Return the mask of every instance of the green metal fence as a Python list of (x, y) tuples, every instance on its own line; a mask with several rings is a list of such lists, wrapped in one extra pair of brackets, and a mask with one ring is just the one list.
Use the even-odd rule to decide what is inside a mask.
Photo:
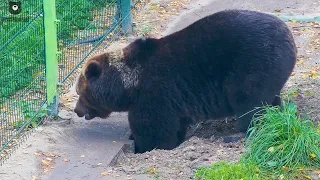
[[(104, 48), (113, 41), (131, 31), (132, 25), (132, 13), (135, 7), (144, 2), (128, 0), (30, 0), (22, 1), (22, 5), (16, 4), (9, 4), (7, 0), (0, 2), (0, 147), (0, 161), (6, 159), (26, 133), (41, 124), (46, 116), (50, 113), (54, 112), (57, 105), (56, 99), (61, 94), (65, 93), (75, 80), (76, 73), (87, 58), (95, 50), (99, 48)], [(19, 11), (19, 6), (22, 6), (22, 11), (18, 14), (12, 14), (9, 8)]]

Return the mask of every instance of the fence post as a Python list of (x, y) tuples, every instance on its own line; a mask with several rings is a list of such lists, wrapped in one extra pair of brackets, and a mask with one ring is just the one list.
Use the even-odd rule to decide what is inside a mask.
[(47, 102), (47, 106), (51, 112), (49, 113), (52, 115), (57, 115), (58, 111), (58, 102), (57, 98), (58, 90), (57, 91), (58, 85), (58, 73), (57, 50), (57, 29), (56, 9), (55, 0), (43, 0), (44, 20), (45, 43), (45, 48), (46, 70), (46, 82)]
[(121, 3), (117, 6), (120, 7), (120, 16), (121, 16), (120, 20), (122, 20), (121, 26), (124, 33), (132, 33), (132, 24), (133, 19), (132, 14), (132, 0), (118, 0), (118, 3)]

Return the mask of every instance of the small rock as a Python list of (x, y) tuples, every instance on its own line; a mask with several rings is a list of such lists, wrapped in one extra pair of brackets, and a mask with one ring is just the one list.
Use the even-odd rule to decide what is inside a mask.
[(154, 5), (161, 3), (160, 2), (160, 0), (151, 0), (151, 4)]
[(70, 120), (72, 117), (72, 113), (69, 111), (64, 110), (60, 110), (58, 116), (62, 119), (66, 120)]
[(196, 150), (195, 146), (191, 146), (187, 147), (183, 150), (184, 152), (191, 151), (195, 151)]

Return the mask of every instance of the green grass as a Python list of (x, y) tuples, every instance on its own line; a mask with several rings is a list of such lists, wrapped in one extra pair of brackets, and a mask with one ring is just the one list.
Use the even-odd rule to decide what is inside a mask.
[(0, 23), (0, 27), (2, 31), (0, 31), (1, 52), (0, 59), (0, 99), (1, 100), (13, 94), (17, 91), (29, 85), (29, 84), (39, 72), (43, 71), (43, 67), (40, 66), (44, 64), (44, 56), (43, 49), (44, 43), (43, 34), (42, 19), (29, 16), (33, 14), (35, 15), (40, 13), (40, 0), (30, 1), (20, 15), (13, 16), (9, 14), (5, 5), (0, 10), (0, 17), (10, 17), (15, 19), (13, 20), (5, 20)]
[(210, 179), (239, 179), (240, 175), (244, 180), (247, 176), (249, 177), (256, 172), (254, 167), (259, 169), (260, 178), (265, 177), (272, 179), (286, 178), (291, 179), (298, 179), (307, 175), (310, 170), (320, 169), (320, 127), (315, 127), (312, 121), (300, 117), (297, 112), (297, 105), (291, 102), (284, 102), (283, 109), (276, 107), (266, 107), (262, 108), (267, 111), (261, 116), (254, 118), (253, 122), (254, 126), (249, 131), (245, 146), (246, 153), (241, 158), (240, 163), (228, 165), (219, 163), (210, 168), (201, 169), (197, 171), (196, 176), (197, 178), (209, 180)]
[(292, 103), (284, 104), (283, 110), (273, 107), (266, 108), (266, 114), (254, 120), (255, 124), (246, 142), (246, 147), (249, 151), (244, 158), (248, 160), (256, 163), (258, 167), (268, 172), (273, 171), (279, 171), (283, 169), (297, 170), (299, 168), (320, 168), (320, 135), (312, 121), (299, 117), (297, 113), (297, 106)]
[(25, 126), (26, 122), (28, 125), (25, 127), (27, 131), (30, 128), (35, 128), (42, 123), (42, 119), (48, 115), (48, 110), (47, 108), (43, 108), (38, 112), (33, 109), (38, 106), (38, 102), (34, 101), (26, 101), (24, 100), (18, 103), (24, 117), (23, 119), (13, 122), (12, 126), (17, 130), (18, 130), (24, 126)]
[(208, 168), (202, 168), (197, 171), (195, 176), (195, 180), (241, 180), (239, 179), (246, 180), (261, 180), (265, 179), (264, 177), (260, 175), (259, 170), (260, 169), (256, 168), (253, 164), (248, 164), (236, 163), (238, 164), (231, 163), (222, 162), (215, 164)]

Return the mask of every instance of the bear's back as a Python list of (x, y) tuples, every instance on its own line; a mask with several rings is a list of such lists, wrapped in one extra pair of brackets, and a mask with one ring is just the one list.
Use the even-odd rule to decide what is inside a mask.
[(159, 49), (154, 58), (153, 65), (159, 67), (174, 67), (174, 73), (190, 74), (194, 71), (200, 70), (205, 75), (217, 77), (224, 77), (231, 71), (245, 76), (249, 73), (256, 72), (262, 74), (278, 75), (280, 73), (285, 77), (290, 74), (294, 66), (296, 59), (296, 47), (291, 33), (284, 22), (274, 16), (254, 11), (240, 10), (226, 10), (208, 16), (197, 21), (185, 28), (172, 34), (162, 38), (159, 41)]

